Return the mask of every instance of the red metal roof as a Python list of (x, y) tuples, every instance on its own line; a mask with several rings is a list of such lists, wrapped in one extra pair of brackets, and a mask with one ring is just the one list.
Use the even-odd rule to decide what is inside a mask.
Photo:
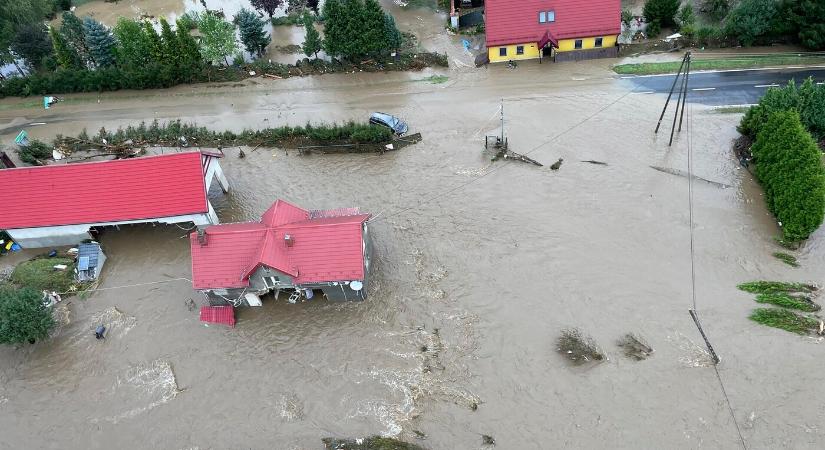
[(0, 171), (0, 190), (3, 194), (0, 204), (0, 229), (9, 229), (125, 221), (204, 213), (209, 211), (200, 151), (119, 160), (9, 169)]
[[(487, 0), (485, 4), (485, 17), (486, 43), (488, 47), (500, 45), (539, 42), (548, 33), (553, 39), (569, 39), (583, 37), (618, 35), (621, 31), (621, 0)], [(555, 23), (539, 23), (539, 11), (555, 11)]]
[[(315, 283), (319, 282), (364, 280), (364, 270), (362, 225), (371, 215), (366, 214), (310, 219), (307, 211), (285, 201), (279, 200), (264, 214), (261, 222), (255, 222), (210, 226), (205, 229), (205, 245), (201, 245), (197, 233), (190, 234), (190, 243), (192, 259), (193, 285), (195, 289), (241, 288), (249, 285), (248, 277), (262, 264), (294, 277), (295, 284)], [(294, 243), (288, 247), (284, 235), (289, 235)]]
[(223, 324), (234, 327), (236, 323), (234, 315), (234, 308), (231, 306), (202, 306), (200, 310), (200, 321), (205, 322)]

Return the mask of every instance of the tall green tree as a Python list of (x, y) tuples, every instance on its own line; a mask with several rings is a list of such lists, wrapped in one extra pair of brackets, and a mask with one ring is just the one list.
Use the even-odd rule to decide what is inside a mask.
[[(17, 67), (16, 58), (12, 53), (11, 46), (15, 38), (22, 27), (39, 23), (42, 23), (45, 17), (51, 10), (51, 4), (46, 0), (5, 0), (0, 2), (0, 63), (14, 63)], [(22, 70), (18, 67), (22, 75)]]
[(16, 344), (28, 342), (33, 343), (37, 340), (46, 338), (55, 324), (50, 308), (44, 305), (41, 293), (28, 288), (20, 289), (9, 287), (0, 287), (0, 344)]
[(216, 64), (222, 60), (229, 66), (228, 56), (236, 53), (237, 45), (235, 39), (235, 29), (232, 24), (214, 14), (208, 13), (201, 18), (199, 25), (199, 29), (201, 33), (201, 53), (206, 60)]
[(188, 68), (190, 72), (201, 66), (202, 58), (198, 44), (190, 33), (190, 30), (179, 20), (176, 25), (176, 31), (181, 51), (182, 66)]
[(725, 20), (725, 31), (728, 35), (737, 39), (743, 46), (751, 46), (760, 38), (769, 35), (776, 25), (778, 9), (778, 2), (775, 0), (742, 0), (728, 15)]
[(790, 242), (804, 240), (820, 226), (825, 218), (825, 167), (822, 162), (822, 154), (811, 135), (805, 129), (796, 111), (780, 111), (772, 114), (763, 130), (759, 132), (756, 142), (751, 149), (756, 167), (755, 173), (765, 190), (768, 207), (773, 213), (782, 227), (783, 237)]
[(647, 0), (643, 9), (643, 15), (647, 23), (657, 22), (663, 27), (675, 26), (675, 16), (678, 10), (679, 10), (680, 0)]
[(164, 51), (162, 39), (153, 26), (149, 21), (144, 21), (142, 24), (144, 33), (149, 51), (152, 60), (159, 62), (162, 62), (164, 58)]
[(790, 31), (796, 35), (802, 45), (812, 50), (825, 50), (825, 3), (821, 0), (785, 0), (781, 8), (781, 12), (780, 17), (784, 18), (792, 27)]
[(387, 47), (396, 51), (403, 45), (403, 38), (401, 33), (396, 24), (392, 15), (386, 12), (384, 19), (384, 33)]
[(71, 46), (80, 57), (84, 64), (96, 63), (91, 56), (86, 42), (84, 29), (82, 21), (71, 12), (63, 12), (62, 19), (62, 24), (60, 30), (69, 46)]
[(310, 13), (305, 12), (302, 19), (305, 30), (305, 39), (302, 46), (302, 50), (307, 57), (313, 56), (317, 57), (318, 52), (322, 49), (322, 41), (318, 32), (314, 25), (314, 20)]
[(98, 67), (107, 67), (115, 65), (115, 40), (111, 31), (106, 26), (90, 17), (84, 17), (83, 24), (86, 44), (89, 49), (89, 53), (93, 61), (95, 61)]
[(364, 30), (363, 23), (364, 4), (362, 0), (342, 0), (342, 5), (344, 13), (342, 16), (342, 28), (344, 29), (343, 56), (352, 59), (362, 56), (368, 53), (363, 34)]
[(151, 45), (141, 23), (131, 19), (120, 17), (113, 31), (118, 43), (116, 54), (117, 62), (119, 66), (127, 68), (138, 68), (143, 67), (152, 60), (150, 45)]
[(160, 17), (162, 48), (165, 61), (177, 65), (182, 54), (182, 51), (180, 47), (180, 43), (177, 36), (165, 18)]
[(19, 28), (11, 44), (11, 49), (18, 55), (26, 59), (30, 66), (34, 68), (38, 68), (42, 65), (44, 58), (53, 55), (53, 47), (46, 26), (41, 23), (24, 25)]
[(346, 11), (344, 11), (344, 7), (341, 0), (326, 0), (323, 5), (322, 14), (324, 20), (325, 32), (323, 43), (323, 48), (328, 55), (335, 57), (341, 57), (344, 53), (344, 44), (346, 37), (344, 24)]
[(363, 5), (359, 25), (361, 29), (359, 35), (361, 43), (361, 51), (366, 55), (373, 55), (378, 54), (383, 50), (387, 48), (385, 29), (385, 13), (377, 0), (363, 0)]
[(721, 21), (728, 13), (730, 9), (730, 0), (704, 0), (702, 5), (702, 9), (713, 19), (717, 21)]
[(269, 16), (271, 20), (276, 10), (283, 4), (283, 0), (251, 0), (250, 2), (253, 8), (259, 11), (266, 12)]
[(83, 66), (80, 56), (77, 54), (76, 50), (67, 43), (64, 36), (55, 27), (51, 27), (49, 33), (57, 62), (59, 66), (65, 69), (77, 69)]
[(252, 11), (242, 8), (235, 17), (234, 21), (239, 27), (241, 41), (249, 53), (258, 57), (262, 56), (266, 47), (270, 43), (271, 39), (264, 29), (265, 24), (264, 20)]

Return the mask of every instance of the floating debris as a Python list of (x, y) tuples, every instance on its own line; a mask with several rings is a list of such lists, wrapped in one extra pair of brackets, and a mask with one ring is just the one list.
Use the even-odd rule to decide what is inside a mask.
[(774, 252), (773, 256), (786, 264), (795, 267), (799, 267), (799, 265), (796, 257), (787, 253), (781, 252)]
[(563, 162), (563, 158), (559, 158), (557, 162), (556, 162), (550, 166), (550, 169), (555, 171), (560, 169), (561, 166)]
[[(683, 177), (687, 178), (689, 175), (688, 173), (677, 169), (672, 169), (663, 167), (655, 166), (649, 166), (654, 169), (661, 172)], [(707, 183), (725, 189), (733, 186), (726, 184), (710, 180), (693, 175), (692, 178), (695, 180), (703, 181)]]
[(387, 437), (375, 436), (371, 436), (366, 438), (349, 439), (323, 438), (322, 440), (325, 450), (425, 450), (423, 447), (396, 439)]
[(602, 165), (607, 166), (608, 164), (608, 163), (600, 161), (594, 160), (581, 160), (581, 162), (588, 163), (596, 165)]
[(492, 436), (484, 434), (483, 436), (482, 434), (482, 441), (483, 445), (491, 445), (489, 446), (495, 445), (495, 440)]
[(558, 346), (557, 351), (569, 359), (576, 364), (583, 364), (589, 362), (593, 362), (602, 361), (606, 359), (605, 355), (592, 338), (583, 334), (581, 330), (575, 328), (563, 329), (561, 335), (558, 339)]
[(644, 360), (651, 356), (654, 351), (641, 336), (633, 333), (627, 333), (617, 343), (624, 351), (625, 356), (639, 361)]
[(775, 308), (758, 308), (751, 314), (750, 319), (758, 323), (802, 335), (812, 332), (820, 328), (821, 321), (811, 317), (801, 315), (785, 309)]

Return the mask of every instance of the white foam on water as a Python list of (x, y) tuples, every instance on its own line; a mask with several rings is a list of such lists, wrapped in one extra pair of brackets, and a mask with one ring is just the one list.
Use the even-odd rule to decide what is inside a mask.
[(304, 410), (303, 401), (294, 393), (283, 394), (279, 402), (280, 416), (286, 421), (302, 420), (304, 416)]
[[(124, 419), (131, 418), (168, 402), (177, 396), (181, 391), (178, 387), (174, 373), (169, 362), (156, 360), (149, 363), (133, 366), (122, 376), (118, 377), (113, 389), (116, 396), (121, 392), (126, 394), (126, 398), (138, 398), (145, 399), (149, 403), (128, 410), (114, 416), (103, 417), (102, 420), (115, 424)], [(101, 419), (92, 419), (93, 423), (98, 423)]]
[(107, 328), (106, 337), (115, 336), (122, 339), (135, 325), (137, 321), (135, 317), (131, 316), (125, 314), (115, 307), (110, 307), (93, 315), (90, 320), (90, 326), (93, 329), (102, 324)]
[(714, 364), (713, 359), (709, 352), (704, 348), (695, 343), (684, 335), (677, 331), (674, 334), (667, 337), (668, 341), (677, 346), (683, 352), (679, 358), (679, 362), (688, 367), (710, 367)]

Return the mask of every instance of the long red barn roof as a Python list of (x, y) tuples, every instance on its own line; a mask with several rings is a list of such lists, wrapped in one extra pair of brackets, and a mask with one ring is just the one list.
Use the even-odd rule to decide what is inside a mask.
[[(485, 4), (485, 19), (486, 43), (488, 47), (501, 45), (539, 42), (548, 30), (555, 39), (566, 39), (618, 35), (621, 31), (621, 0), (487, 0)], [(539, 23), (539, 11), (555, 11), (555, 23)]]
[(206, 213), (208, 206), (201, 152), (186, 152), (129, 159), (0, 170), (0, 229), (30, 228), (39, 227), (114, 222)]
[[(350, 214), (339, 216), (312, 218), (311, 212), (279, 199), (263, 215), (261, 221), (211, 226), (205, 229), (205, 245), (201, 245), (197, 233), (190, 234), (190, 244), (192, 259), (193, 288), (198, 289), (212, 289), (243, 288), (249, 285), (249, 276), (260, 266), (267, 266), (291, 276), (296, 284), (364, 280), (364, 266), (362, 224), (369, 218), (370, 214)], [(291, 236), (294, 245), (287, 246), (284, 239), (287, 234)]]

